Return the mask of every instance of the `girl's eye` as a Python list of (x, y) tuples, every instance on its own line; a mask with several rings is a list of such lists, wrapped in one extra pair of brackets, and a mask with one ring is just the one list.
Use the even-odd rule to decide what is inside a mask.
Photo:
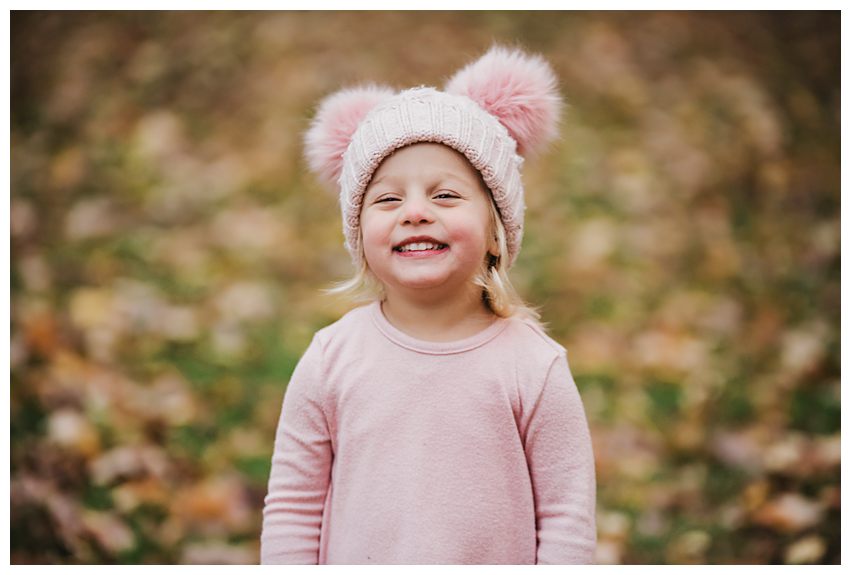
[(436, 197), (436, 198), (441, 199), (456, 199), (459, 197), (455, 194), (450, 192), (440, 192)]
[(393, 197), (384, 197), (377, 200), (376, 199), (376, 203), (383, 203), (396, 201), (400, 201), (399, 198)]

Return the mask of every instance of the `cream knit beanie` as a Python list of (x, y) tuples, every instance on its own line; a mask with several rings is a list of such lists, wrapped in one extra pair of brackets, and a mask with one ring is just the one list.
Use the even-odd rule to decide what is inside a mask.
[(362, 261), (360, 213), (364, 192), (380, 163), (396, 149), (418, 142), (442, 143), (462, 153), (481, 174), (491, 193), (506, 231), (508, 267), (512, 265), (520, 248), (523, 233), (524, 195), (520, 172), (524, 155), (539, 149), (557, 136), (562, 101), (556, 87), (556, 78), (548, 64), (541, 58), (495, 46), (478, 60), (461, 70), (447, 83), (445, 92), (429, 87), (413, 88), (396, 93), (388, 88), (372, 85), (341, 90), (324, 99), (305, 137), (306, 156), (311, 169), (326, 181), (338, 185), (346, 245), (356, 265)]

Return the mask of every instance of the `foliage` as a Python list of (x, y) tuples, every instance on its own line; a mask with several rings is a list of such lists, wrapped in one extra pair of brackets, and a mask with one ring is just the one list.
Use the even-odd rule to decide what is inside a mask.
[(11, 547), (13, 563), (256, 563), (261, 512), (280, 403), (291, 371), (316, 329), (335, 320), (351, 306), (317, 291), (350, 274), (335, 198), (305, 173), (300, 137), (320, 97), (349, 83), (378, 80), (400, 87), (435, 84), (497, 40), (540, 52), (554, 65), (569, 105), (559, 144), (526, 166), (527, 233), (513, 277), (529, 301), (541, 305), (552, 335), (565, 345), (592, 426), (598, 473), (599, 561), (621, 563), (838, 563), (840, 559), (840, 162), (839, 13), (251, 13), (16, 13), (12, 13), (11, 218)]

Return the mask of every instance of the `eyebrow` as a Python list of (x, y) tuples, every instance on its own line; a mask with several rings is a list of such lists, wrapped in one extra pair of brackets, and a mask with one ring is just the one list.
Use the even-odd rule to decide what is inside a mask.
[[(449, 171), (443, 170), (445, 171), (440, 171), (434, 174), (433, 178), (435, 182), (441, 182), (447, 180), (454, 180), (463, 183), (476, 183), (471, 178)], [(366, 193), (386, 179), (395, 179), (391, 176), (383, 175), (376, 178), (369, 183), (366, 189)]]
[(367, 186), (367, 191), (374, 186), (382, 182), (386, 177), (387, 176), (381, 176), (379, 177), (374, 179), (369, 182)]
[(375, 193), (374, 188), (384, 180), (386, 176), (382, 176), (369, 182), (364, 192), (363, 197), (363, 201), (366, 201), (369, 197)]

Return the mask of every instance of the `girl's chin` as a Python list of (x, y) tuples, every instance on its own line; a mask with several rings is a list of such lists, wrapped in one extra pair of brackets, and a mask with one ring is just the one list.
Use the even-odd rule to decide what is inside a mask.
[(433, 273), (427, 273), (422, 269), (422, 273), (415, 273), (397, 274), (390, 278), (380, 278), (385, 285), (391, 285), (400, 289), (411, 290), (426, 290), (430, 289), (439, 290), (445, 289), (448, 285), (453, 283), (451, 275), (439, 272)]
[(401, 288), (414, 289), (422, 289), (439, 288), (444, 286), (447, 278), (425, 277), (420, 277), (418, 278), (404, 278), (397, 280), (396, 284)]

